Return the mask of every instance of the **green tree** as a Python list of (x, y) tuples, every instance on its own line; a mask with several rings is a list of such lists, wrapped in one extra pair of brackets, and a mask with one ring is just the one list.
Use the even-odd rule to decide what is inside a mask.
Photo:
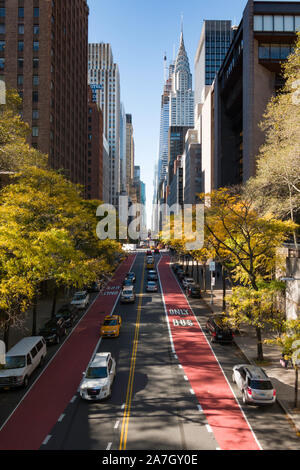
[(290, 360), (295, 372), (295, 384), (294, 391), (295, 389), (294, 400), (294, 407), (297, 408), (298, 404), (298, 375), (299, 371), (300, 351), (300, 319), (290, 319), (282, 322), (281, 326), (282, 332), (272, 339), (265, 340), (265, 344), (275, 344), (279, 346), (281, 350), (283, 358)]

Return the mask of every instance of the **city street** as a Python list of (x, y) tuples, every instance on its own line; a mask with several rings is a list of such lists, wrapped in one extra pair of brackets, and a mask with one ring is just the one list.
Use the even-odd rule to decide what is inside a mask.
[[(121, 315), (123, 322), (119, 338), (104, 338), (96, 345), (99, 352), (111, 352), (117, 363), (117, 373), (113, 387), (112, 397), (101, 402), (84, 402), (76, 391), (80, 378), (91, 357), (84, 353), (88, 343), (82, 343), (85, 347), (72, 344), (71, 337), (60, 349), (60, 361), (63, 367), (52, 370), (52, 382), (60, 383), (56, 393), (64, 399), (51, 400), (52, 390), (44, 391), (42, 377), (24, 399), (20, 408), (27, 408), (31, 418), (20, 427), (20, 421), (27, 415), (17, 410), (1, 431), (1, 448), (38, 448), (50, 450), (72, 449), (81, 450), (151, 450), (282, 449), (299, 449), (299, 439), (278, 405), (268, 407), (244, 406), (236, 386), (231, 382), (232, 366), (245, 360), (234, 345), (209, 344), (204, 333), (204, 326), (208, 313), (204, 305), (195, 298), (190, 303), (192, 311), (168, 263), (170, 257), (155, 255), (164, 295), (145, 292), (146, 273), (144, 253), (138, 253), (132, 268), (136, 275), (136, 290), (137, 296), (135, 304), (117, 304), (114, 313)], [(48, 426), (38, 426), (41, 420), (39, 406), (44, 406), (52, 402), (52, 427), (49, 419)], [(71, 369), (63, 365), (70, 355), (72, 347), (76, 347), (76, 359)], [(88, 329), (94, 328), (93, 338), (94, 346), (99, 332), (88, 313), (84, 318), (91, 323)], [(135, 256), (131, 257), (117, 275), (119, 283)], [(36, 422), (35, 435), (31, 436), (27, 428)], [(3, 407), (3, 392), (0, 397), (0, 412)], [(58, 381), (63, 368), (64, 380)], [(41, 397), (40, 405), (32, 400)], [(165, 307), (169, 315), (169, 322), (166, 316)], [(77, 328), (82, 330), (82, 322)], [(13, 433), (14, 439), (8, 439)]]

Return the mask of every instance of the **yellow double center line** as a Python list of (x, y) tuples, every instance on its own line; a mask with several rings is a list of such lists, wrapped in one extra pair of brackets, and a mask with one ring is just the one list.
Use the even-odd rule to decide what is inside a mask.
[(139, 299), (138, 308), (134, 338), (131, 358), (131, 362), (128, 383), (127, 387), (126, 400), (123, 418), (121, 432), (119, 450), (125, 450), (126, 448), (127, 437), (129, 421), (133, 388), (136, 357), (137, 351), (139, 331), (141, 314), (142, 298), (144, 280), (145, 266), (145, 261), (144, 259), (142, 276), (141, 283), (141, 287)]

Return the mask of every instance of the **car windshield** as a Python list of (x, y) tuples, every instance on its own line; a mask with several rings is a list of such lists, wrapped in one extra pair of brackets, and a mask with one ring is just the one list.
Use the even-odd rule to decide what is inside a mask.
[(87, 372), (86, 374), (86, 378), (91, 379), (97, 379), (106, 378), (107, 376), (107, 368), (105, 367), (90, 367)]
[(25, 356), (6, 356), (6, 364), (4, 365), (3, 366), (4, 369), (14, 369), (21, 368), (25, 367), (26, 363)]
[(124, 290), (123, 293), (123, 295), (131, 295), (132, 293), (132, 291), (130, 290)]
[(151, 281), (150, 282), (149, 280), (148, 285), (153, 286), (157, 285), (156, 284), (155, 282)]
[(103, 324), (105, 326), (113, 326), (117, 325), (117, 320), (115, 319), (111, 319), (113, 320), (105, 320)]
[(272, 390), (273, 388), (272, 384), (270, 381), (258, 380), (250, 380), (250, 384), (249, 385), (252, 389), (257, 390)]
[(86, 294), (75, 294), (74, 296), (74, 300), (84, 300), (86, 296), (84, 295)]

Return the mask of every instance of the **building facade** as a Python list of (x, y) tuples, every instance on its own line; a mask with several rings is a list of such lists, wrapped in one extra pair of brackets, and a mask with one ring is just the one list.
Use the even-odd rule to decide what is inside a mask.
[(133, 130), (132, 119), (132, 115), (130, 114), (126, 114), (126, 189), (128, 194), (130, 194), (130, 188), (132, 184), (134, 176), (134, 153), (135, 149), (134, 144)]
[(282, 86), (281, 65), (286, 59), (292, 50), (296, 37), (296, 31), (300, 31), (300, 2), (258, 2), (249, 0), (244, 10), (242, 19), (215, 81), (214, 96), (214, 187), (219, 187), (243, 183), (256, 174), (256, 159), (260, 147), (264, 142), (264, 133), (259, 127), (267, 104)]
[(88, 95), (87, 80), (88, 8), (86, 0), (73, 0), (72, 3), (61, 0), (0, 0), (0, 79), (6, 81), (6, 87), (17, 89), (23, 100), (22, 117), (30, 125), (32, 132), (29, 141), (31, 145), (48, 155), (49, 165), (55, 169), (62, 169), (64, 173), (71, 181), (85, 185), (86, 181)]
[(101, 107), (103, 114), (103, 119), (104, 133), (109, 145), (109, 153), (110, 175), (109, 181), (110, 193), (110, 203), (118, 207), (118, 199), (120, 192), (120, 98), (120, 79), (118, 65), (114, 63), (113, 56), (110, 44), (101, 43), (97, 44), (93, 43), (88, 45), (88, 83), (99, 87), (96, 91), (96, 96), (97, 104)]
[(87, 170), (86, 195), (88, 199), (98, 199), (103, 201), (103, 115), (101, 110), (93, 98), (93, 94), (91, 88), (89, 87), (88, 118), (88, 147)]

